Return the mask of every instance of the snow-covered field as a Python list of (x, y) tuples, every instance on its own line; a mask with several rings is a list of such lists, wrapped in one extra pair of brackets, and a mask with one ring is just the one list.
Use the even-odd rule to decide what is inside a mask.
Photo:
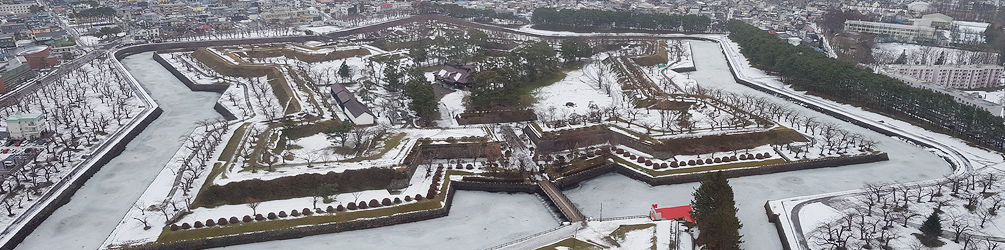
[(19, 245), (17, 249), (51, 249), (54, 242), (59, 242), (59, 249), (97, 249), (119, 222), (139, 196), (143, 189), (164, 166), (182, 144), (179, 138), (190, 133), (195, 126), (195, 121), (203, 119), (220, 117), (211, 107), (220, 94), (201, 92), (191, 92), (162, 67), (151, 59), (151, 54), (146, 53), (128, 57), (124, 63), (137, 80), (144, 85), (158, 103), (162, 104), (163, 114), (127, 145), (125, 151), (99, 170), (86, 185), (77, 190), (73, 199), (50, 216)]
[[(744, 226), (741, 231), (745, 241), (742, 246), (746, 249), (782, 249), (774, 225), (768, 221), (764, 211), (764, 203), (768, 200), (797, 196), (833, 192), (861, 188), (864, 183), (876, 182), (911, 181), (932, 179), (951, 173), (951, 168), (941, 158), (926, 150), (895, 138), (887, 137), (864, 128), (853, 125), (797, 105), (789, 106), (805, 115), (824, 121), (839, 124), (841, 128), (867, 136), (880, 142), (875, 149), (889, 153), (890, 161), (829, 168), (805, 170), (729, 179), (736, 195), (739, 219)], [(647, 213), (650, 204), (655, 203), (668, 206), (685, 205), (690, 203), (696, 183), (660, 186), (651, 186), (620, 175), (610, 174), (583, 183), (578, 188), (565, 192), (586, 216), (596, 217), (600, 215), (600, 208), (602, 203), (604, 217), (638, 215)], [(690, 41), (695, 55), (704, 55), (696, 58), (697, 71), (689, 76), (700, 84), (763, 97), (782, 104), (788, 102), (772, 95), (754, 90), (734, 82), (717, 43), (701, 41)], [(762, 73), (759, 79), (772, 79)], [(747, 72), (748, 76), (757, 72)]]
[[(510, 195), (475, 192), (458, 192), (451, 215), (445, 218), (374, 229), (308, 237), (300, 239), (252, 244), (235, 247), (242, 249), (267, 249), (294, 245), (298, 248), (325, 247), (354, 248), (481, 248), (495, 245), (555, 226), (555, 219), (535, 197), (521, 194)], [(934, 178), (951, 172), (943, 160), (934, 154), (895, 138), (887, 137), (796, 105), (791, 105), (793, 109), (805, 115), (836, 124), (879, 141), (878, 150), (890, 153), (891, 161), (833, 168), (808, 170), (731, 179), (736, 194), (740, 220), (743, 224), (744, 247), (750, 249), (780, 249), (779, 240), (772, 225), (768, 223), (763, 210), (765, 200), (859, 188), (864, 182), (887, 181), (910, 181)], [(128, 205), (142, 192), (140, 188), (150, 182), (151, 173), (164, 168), (162, 164), (148, 164), (151, 172), (136, 176), (139, 180), (108, 184), (121, 189), (110, 192), (102, 188), (82, 188), (77, 195), (88, 195), (87, 199), (76, 199), (52, 216), (21, 246), (30, 249), (37, 248), (54, 237), (69, 243), (68, 248), (97, 248), (118, 219), (129, 210)], [(619, 175), (608, 175), (586, 182), (567, 194), (587, 216), (600, 216), (600, 207), (607, 205), (603, 217), (647, 214), (650, 203), (682, 205), (690, 202), (695, 183), (652, 187)], [(763, 97), (779, 103), (788, 103), (783, 99), (745, 87), (734, 82), (716, 43), (691, 41), (693, 53), (701, 56), (694, 62), (699, 70), (689, 76), (702, 86), (714, 86), (736, 92)], [(477, 128), (466, 130), (424, 130), (413, 135), (419, 137), (443, 138), (475, 135), (484, 136), (484, 130)], [(183, 121), (169, 120), (164, 133), (189, 134), (195, 126), (186, 122), (192, 120), (186, 117)], [(160, 66), (153, 62), (132, 62), (132, 57), (126, 62), (135, 63), (135, 68), (148, 67), (153, 71), (134, 72), (137, 76), (154, 73), (163, 78), (171, 78), (167, 71), (152, 69)], [(169, 87), (164, 95), (154, 96), (167, 102), (185, 102), (188, 106), (195, 101), (180, 96), (191, 94), (186, 91), (171, 92)], [(152, 155), (161, 159), (146, 162), (167, 162), (177, 150), (178, 146), (161, 148)], [(99, 210), (102, 221), (97, 227), (58, 229), (65, 222), (89, 223), (99, 219)], [(542, 90), (539, 94), (556, 93), (566, 89), (580, 89), (585, 86), (575, 87), (575, 79), (567, 82), (552, 90)], [(156, 142), (155, 138), (141, 136), (130, 145)], [(184, 89), (180, 83), (163, 84), (163, 80), (155, 77), (145, 80)], [(354, 70), (366, 68), (362, 61), (347, 60)], [(207, 93), (203, 104), (211, 106), (218, 96)], [(117, 199), (126, 201), (107, 204), (93, 204), (99, 199)], [(111, 177), (106, 168), (95, 177)], [(70, 215), (79, 215), (90, 220), (68, 219)], [(177, 117), (168, 112), (171, 107), (165, 107), (165, 117)], [(208, 116), (214, 116), (211, 108), (203, 108)], [(464, 97), (451, 96), (451, 103)], [(152, 92), (157, 93), (162, 87), (151, 87)], [(564, 106), (566, 101), (549, 101)], [(293, 199), (296, 204), (305, 204), (302, 200)], [(762, 73), (758, 78), (771, 79)], [(109, 169), (117, 169), (112, 163)]]

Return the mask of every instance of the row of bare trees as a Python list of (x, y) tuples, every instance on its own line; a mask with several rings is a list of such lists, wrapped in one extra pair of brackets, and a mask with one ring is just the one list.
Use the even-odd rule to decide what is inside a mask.
[(26, 158), (14, 166), (18, 166), (0, 179), (0, 191), (3, 195), (0, 205), (6, 210), (8, 216), (15, 216), (18, 210), (28, 206), (40, 196), (73, 167), (87, 157), (80, 157), (84, 148), (100, 145), (103, 139), (107, 137), (140, 111), (133, 87), (130, 82), (112, 67), (112, 63), (102, 60), (94, 60), (45, 83), (33, 92), (22, 96), (9, 105), (0, 107), (0, 111), (5, 116), (10, 116), (17, 112), (44, 114), (47, 121), (45, 130), (51, 132), (51, 136), (31, 142), (20, 148), (13, 149)]
[(821, 225), (807, 235), (810, 240), (816, 246), (829, 249), (836, 248), (858, 249), (879, 246), (887, 247), (891, 241), (903, 237), (905, 228), (917, 228), (931, 209), (948, 216), (942, 216), (943, 236), (963, 245), (965, 249), (993, 249), (1005, 245), (986, 235), (983, 229), (989, 226), (988, 222), (994, 220), (1005, 203), (1005, 198), (999, 194), (1001, 176), (995, 173), (972, 173), (953, 175), (930, 184), (904, 184), (900, 183), (882, 184), (869, 183), (864, 186), (864, 192), (851, 198), (851, 204), (855, 204), (853, 211), (844, 213), (839, 217)]

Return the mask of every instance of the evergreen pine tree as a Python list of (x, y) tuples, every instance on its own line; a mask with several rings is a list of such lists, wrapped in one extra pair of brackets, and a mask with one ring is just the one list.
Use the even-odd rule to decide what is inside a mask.
[(906, 64), (907, 62), (907, 57), (906, 50), (903, 50), (901, 55), (895, 60), (893, 64)]
[(923, 234), (924, 238), (923, 243), (930, 246), (935, 244), (942, 232), (941, 222), (939, 216), (938, 211), (933, 211), (931, 215), (924, 221), (920, 229)]
[(344, 79), (347, 79), (351, 77), (351, 73), (349, 68), (346, 63), (344, 59), (343, 61), (337, 73), (338, 73), (339, 76)]
[(743, 242), (738, 231), (742, 226), (737, 217), (733, 191), (726, 178), (722, 176), (721, 172), (708, 173), (700, 187), (695, 191), (692, 203), (692, 216), (700, 232), (696, 242), (709, 250), (729, 250), (740, 249), (739, 244)]

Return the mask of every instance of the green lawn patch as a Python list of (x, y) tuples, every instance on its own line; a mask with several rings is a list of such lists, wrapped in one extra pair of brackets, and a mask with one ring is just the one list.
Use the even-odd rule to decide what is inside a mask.
[(363, 157), (357, 157), (350, 159), (342, 161), (340, 162), (357, 162), (367, 160), (374, 160), (379, 159), (384, 156), (387, 152), (396, 147), (400, 145), (406, 133), (400, 133), (389, 137), (384, 143), (384, 147), (382, 149), (380, 153), (374, 155)]
[(656, 224), (648, 223), (646, 224), (622, 225), (610, 233), (610, 236), (615, 239), (625, 239), (627, 233), (633, 231), (640, 230), (644, 230), (650, 228), (655, 227)]
[[(230, 224), (226, 226), (207, 227), (199, 229), (172, 231), (166, 227), (162, 228), (162, 232), (156, 242), (161, 244), (181, 241), (196, 240), (205, 238), (239, 234), (262, 231), (278, 230), (292, 228), (300, 226), (342, 222), (366, 218), (373, 218), (392, 215), (397, 213), (401, 213), (434, 209), (441, 208), (440, 199), (433, 199), (431, 200), (425, 200), (409, 204), (373, 209), (359, 210), (343, 212), (339, 212), (334, 215), (310, 216), (293, 219), (253, 222), (247, 223)], [(198, 218), (204, 220), (209, 218)]]
[(203, 189), (196, 198), (190, 207), (213, 207), (221, 205), (233, 205), (244, 204), (249, 197), (264, 201), (279, 200), (301, 197), (311, 197), (321, 184), (337, 184), (340, 192), (348, 192), (365, 190), (386, 189), (394, 180), (406, 178), (405, 174), (386, 168), (369, 168), (356, 170), (347, 170), (341, 173), (330, 172), (326, 174), (304, 174), (282, 177), (270, 180), (252, 179), (229, 183), (225, 185), (211, 185)]
[(563, 240), (544, 247), (538, 248), (538, 250), (557, 250), (561, 249), (576, 250), (590, 250), (603, 249), (598, 245), (582, 241), (574, 238), (567, 238)]
[(659, 144), (654, 144), (654, 149), (658, 151), (671, 152), (682, 155), (693, 155), (706, 154), (714, 152), (726, 152), (743, 149), (748, 149), (763, 145), (782, 145), (794, 142), (805, 142), (809, 140), (798, 132), (789, 128), (781, 127), (762, 132), (744, 133), (740, 134), (710, 135), (693, 138), (683, 138), (666, 140)]
[(323, 121), (298, 125), (291, 128), (284, 129), (283, 132), (284, 135), (292, 140), (295, 140), (325, 132), (329, 128), (340, 124), (342, 122), (338, 120), (327, 120)]
[(654, 66), (660, 64), (664, 64), (668, 63), (668, 54), (665, 47), (666, 46), (665, 42), (658, 42), (656, 50), (653, 55), (644, 56), (640, 57), (632, 58), (633, 61), (640, 66)]
[[(338, 212), (333, 215), (308, 216), (296, 219), (278, 220), (233, 224), (222, 226), (206, 227), (198, 229), (172, 231), (167, 227), (161, 228), (162, 232), (158, 238), (153, 244), (160, 244), (203, 239), (210, 237), (216, 237), (262, 231), (280, 230), (302, 226), (351, 221), (352, 220), (382, 217), (396, 214), (442, 208), (441, 204), (446, 198), (446, 192), (450, 179), (450, 174), (465, 171), (454, 171), (448, 170), (444, 176), (445, 181), (441, 185), (440, 191), (435, 198), (429, 199), (408, 204), (380, 208)], [(197, 218), (203, 220), (209, 218)]]
[(705, 166), (691, 167), (674, 169), (661, 171), (657, 171), (637, 165), (636, 163), (625, 160), (619, 157), (615, 157), (614, 159), (618, 164), (640, 170), (653, 177), (678, 174), (683, 174), (732, 169), (763, 166), (787, 163), (784, 159), (779, 158), (768, 160), (759, 161), (741, 162), (725, 164)]
[(536, 98), (533, 94), (533, 91), (539, 88), (549, 86), (565, 78), (567, 73), (561, 72), (557, 72), (553, 74), (539, 79), (533, 82), (529, 82), (516, 90), (518, 101), (517, 107), (512, 107), (512, 109), (523, 109), (529, 107), (535, 103), (536, 103)]
[(229, 161), (233, 156), (243, 137), (247, 127), (251, 123), (245, 123), (235, 130), (235, 131), (222, 152), (218, 160), (221, 161)]

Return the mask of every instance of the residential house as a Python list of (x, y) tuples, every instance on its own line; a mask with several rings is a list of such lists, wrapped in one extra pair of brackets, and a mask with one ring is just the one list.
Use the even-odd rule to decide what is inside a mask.
[(46, 122), (44, 114), (38, 113), (24, 113), (18, 112), (6, 119), (7, 128), (11, 138), (16, 140), (29, 139), (37, 139), (45, 129)]
[(6, 93), (6, 89), (14, 89), (37, 75), (35, 71), (31, 69), (24, 57), (19, 56), (12, 58), (0, 67), (0, 89), (0, 93)]
[(440, 70), (434, 73), (435, 79), (445, 85), (454, 87), (460, 89), (467, 89), (472, 86), (468, 83), (468, 77), (475, 72), (474, 66), (466, 65), (455, 65), (445, 64)]
[(331, 84), (330, 90), (333, 98), (335, 100), (339, 107), (354, 124), (359, 125), (370, 125), (375, 123), (376, 117), (367, 106), (363, 104), (347, 89), (342, 85), (338, 83)]

